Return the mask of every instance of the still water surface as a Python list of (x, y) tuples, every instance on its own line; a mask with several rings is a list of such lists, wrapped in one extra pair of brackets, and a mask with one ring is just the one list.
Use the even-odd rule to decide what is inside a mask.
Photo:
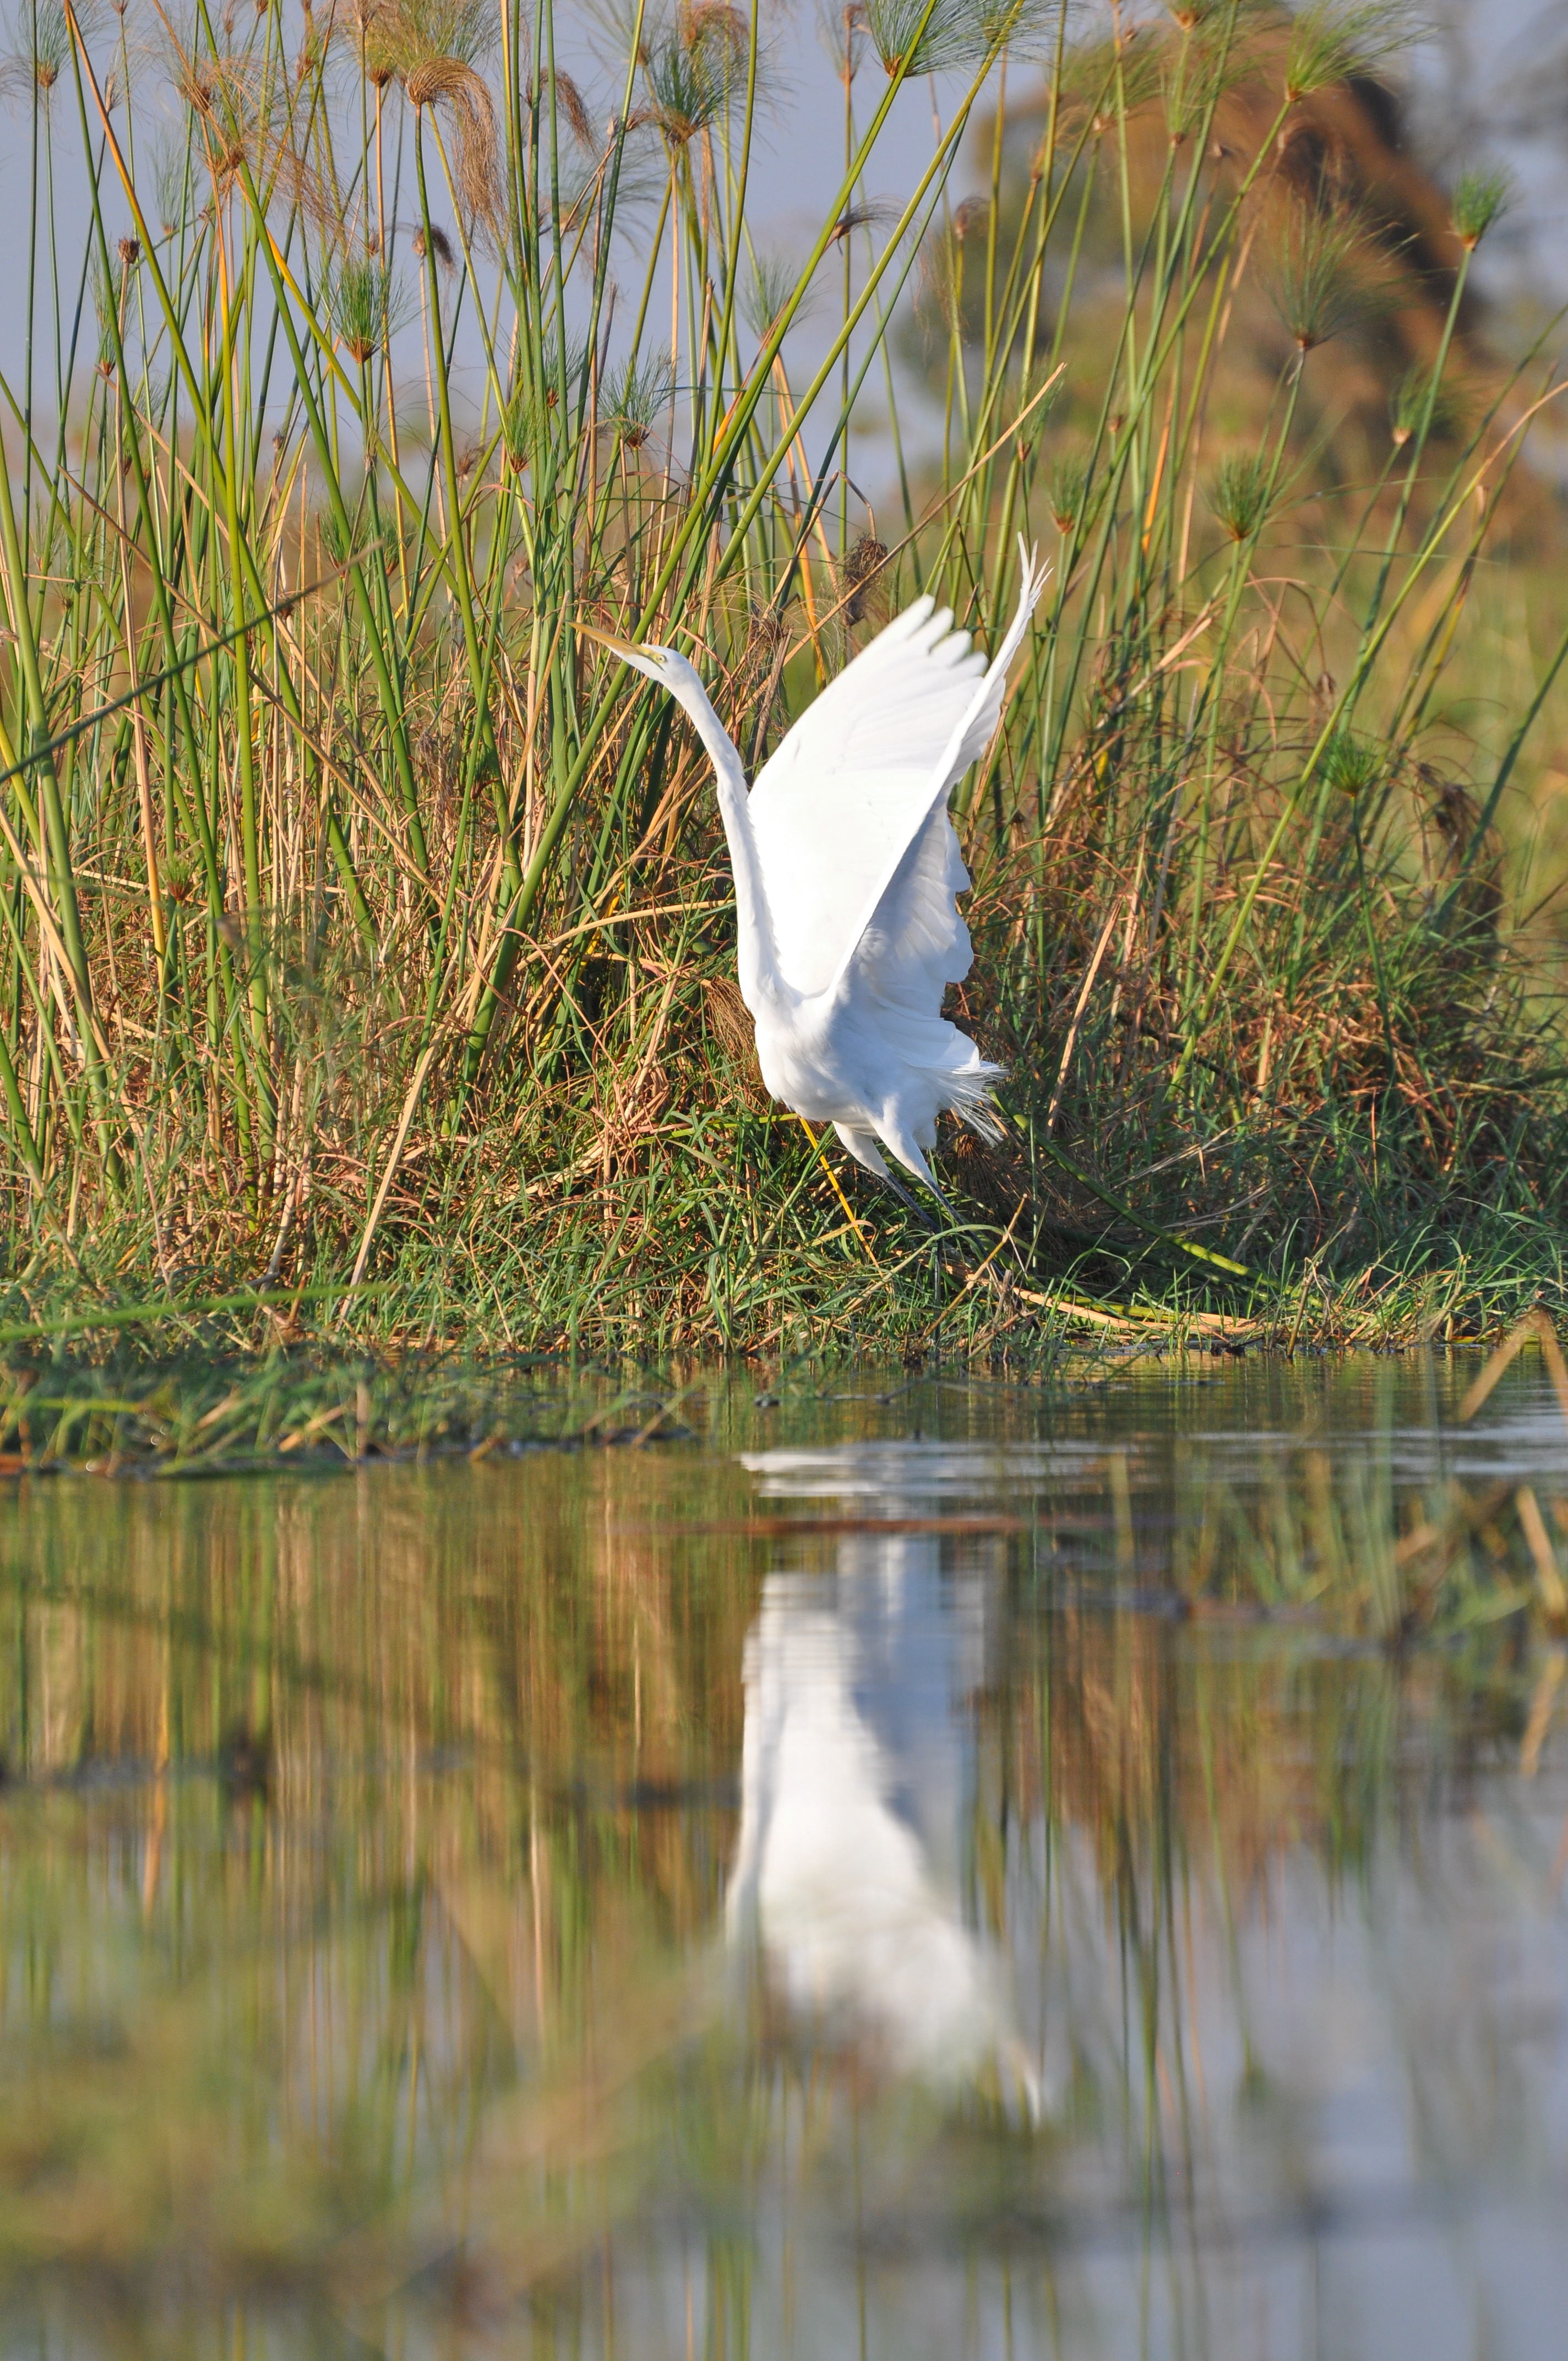
[(1174, 2361), (1545, 2361), (1568, 2341), (1568, 1696), (1560, 1656), (1513, 1617), (1392, 1652), (1333, 1614), (1182, 1615), (1200, 1529), (1210, 1587), (1322, 1466), (1382, 1490), (1407, 1526), (1434, 1486), (1508, 1479), (1568, 1496), (1568, 1436), (1550, 1391), (1517, 1367), (1471, 1428), (1453, 1424), (1469, 1368), (1422, 1360), (1139, 1370), (1077, 1394), (895, 1377), (789, 1389), (771, 1410), (724, 1381), (684, 1405), (698, 1437), (657, 1447), (203, 1483), (34, 1482), (0, 1501), (0, 2355), (474, 2356), (1154, 2357)]

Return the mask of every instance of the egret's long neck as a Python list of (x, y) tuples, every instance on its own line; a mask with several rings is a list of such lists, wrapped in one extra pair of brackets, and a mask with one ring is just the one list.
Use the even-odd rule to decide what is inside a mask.
[(716, 775), (718, 799), (731, 862), (737, 901), (739, 983), (742, 997), (754, 1016), (761, 997), (775, 997), (782, 988), (771, 919), (749, 809), (749, 791), (740, 758), (699, 684), (684, 684), (674, 691), (690, 715), (712, 763)]

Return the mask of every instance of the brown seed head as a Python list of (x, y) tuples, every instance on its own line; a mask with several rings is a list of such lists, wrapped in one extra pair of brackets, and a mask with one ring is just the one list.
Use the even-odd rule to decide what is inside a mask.
[(432, 225), (427, 241), (426, 231), (422, 227), (414, 233), (412, 243), (415, 255), (422, 259), (433, 251), (439, 266), (448, 272), (454, 270), (455, 264), (455, 253), (448, 234), (439, 225)]
[(594, 148), (597, 142), (592, 118), (579, 86), (568, 73), (558, 70), (545, 81), (553, 88), (558, 113), (565, 121), (579, 144), (586, 148)]
[(871, 532), (861, 535), (850, 548), (839, 569), (844, 620), (850, 625), (865, 620), (872, 586), (887, 561), (889, 553), (885, 545)]
[(842, 243), (861, 229), (875, 227), (895, 217), (895, 210), (885, 203), (863, 203), (847, 207), (835, 223), (829, 235), (832, 243)]
[(477, 219), (493, 224), (499, 212), (498, 166), (499, 146), (492, 100), (485, 82), (476, 70), (454, 56), (426, 57), (403, 73), (403, 88), (410, 103), (418, 110), (440, 104), (445, 108), (455, 128), (455, 175), (464, 210)]
[(749, 45), (750, 32), (747, 18), (740, 9), (723, 0), (684, 0), (678, 18), (681, 41), (689, 49), (707, 45), (721, 46), (737, 58), (744, 57)]

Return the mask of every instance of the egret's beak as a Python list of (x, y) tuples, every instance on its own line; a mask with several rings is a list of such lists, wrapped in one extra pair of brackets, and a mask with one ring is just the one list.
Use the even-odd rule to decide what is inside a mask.
[(624, 660), (634, 660), (641, 654), (641, 651), (632, 644), (603, 631), (579, 620), (574, 627), (580, 636), (586, 636), (605, 647)]

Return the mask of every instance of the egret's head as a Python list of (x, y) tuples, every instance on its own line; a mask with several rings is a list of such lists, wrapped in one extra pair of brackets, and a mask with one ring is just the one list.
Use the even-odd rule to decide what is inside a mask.
[(580, 621), (576, 626), (579, 635), (591, 639), (677, 697), (692, 686), (701, 688), (700, 677), (688, 659), (674, 650), (654, 643), (630, 643)]

